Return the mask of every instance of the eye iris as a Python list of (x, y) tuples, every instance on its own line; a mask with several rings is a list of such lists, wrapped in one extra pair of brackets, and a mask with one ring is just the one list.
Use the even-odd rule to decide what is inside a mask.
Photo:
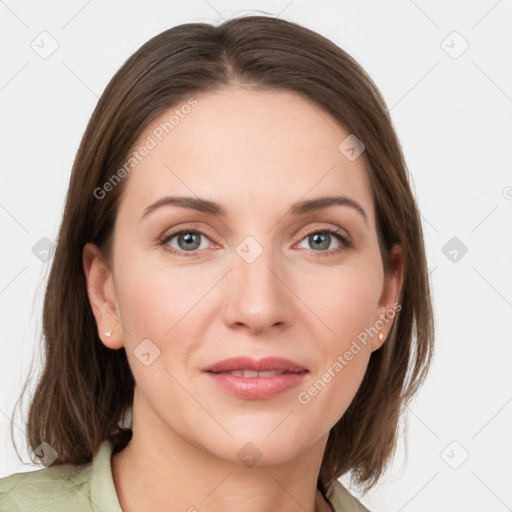
[[(197, 249), (200, 245), (200, 234), (196, 233), (187, 233), (178, 235), (178, 244), (182, 250), (186, 250)], [(179, 242), (185, 242), (184, 246)]]
[(329, 247), (330, 239), (330, 235), (323, 233), (316, 233), (314, 234), (309, 236), (310, 242), (317, 243), (321, 244), (315, 248), (326, 249)]

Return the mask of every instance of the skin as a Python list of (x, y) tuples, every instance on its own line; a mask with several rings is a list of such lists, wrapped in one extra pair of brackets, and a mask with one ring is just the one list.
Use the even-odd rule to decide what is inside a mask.
[[(349, 133), (325, 112), (292, 92), (247, 90), (234, 87), (196, 97), (198, 104), (128, 175), (117, 217), (111, 268), (104, 263), (93, 243), (84, 246), (83, 261), (91, 302), (103, 344), (114, 350), (124, 346), (136, 382), (133, 407), (133, 439), (126, 448), (112, 458), (112, 472), (121, 507), (126, 511), (238, 510), (256, 512), (312, 510), (325, 508), (315, 487), (329, 431), (348, 408), (360, 385), (372, 352), (384, 343), (376, 336), (305, 406), (298, 401), (298, 393), (308, 389), (347, 350), (360, 332), (371, 326), (397, 302), (402, 281), (401, 249), (395, 250), (396, 272), (385, 276), (377, 239), (374, 204), (362, 157), (350, 162), (337, 148)], [(282, 356), (302, 364), (310, 371), (301, 385), (272, 398), (257, 401), (231, 396), (213, 385), (200, 370), (215, 362), (241, 354), (253, 357)], [(174, 205), (160, 208), (140, 220), (146, 207), (166, 195), (196, 196), (219, 203), (227, 212), (225, 219)], [(337, 205), (297, 217), (286, 213), (295, 201), (343, 193), (359, 203), (367, 214), (367, 223), (355, 208)], [(158, 239), (173, 228), (189, 229), (202, 230), (200, 248), (188, 253), (186, 243), (179, 244), (178, 235), (166, 243), (180, 254), (168, 252)], [(327, 256), (310, 235), (338, 227), (354, 243), (348, 248), (332, 234), (326, 244), (337, 251)], [(264, 251), (250, 264), (235, 251), (248, 235), (255, 239)], [(143, 365), (133, 352), (148, 337), (161, 353), (149, 366)], [(236, 453), (250, 441), (262, 454), (257, 464), (249, 468), (240, 462)], [(153, 122), (140, 137), (141, 142), (176, 109), (176, 105)], [(385, 339), (393, 323), (387, 322), (382, 330)]]

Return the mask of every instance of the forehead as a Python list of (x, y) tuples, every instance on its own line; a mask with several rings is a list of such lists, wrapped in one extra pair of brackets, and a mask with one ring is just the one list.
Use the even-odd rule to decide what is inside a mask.
[(373, 220), (373, 207), (370, 187), (362, 158), (351, 161), (337, 148), (350, 133), (328, 113), (312, 102), (293, 92), (283, 91), (259, 91), (237, 88), (229, 88), (186, 99), (170, 108), (151, 123), (143, 132), (134, 146), (135, 151), (145, 145), (150, 148), (130, 173), (122, 201), (134, 212), (141, 212), (150, 203), (165, 195), (194, 195), (221, 203), (229, 215), (236, 216), (246, 210), (253, 213), (255, 207), (278, 214), (280, 206), (284, 208), (302, 198), (308, 199), (323, 195), (346, 194), (363, 204), (369, 215)]

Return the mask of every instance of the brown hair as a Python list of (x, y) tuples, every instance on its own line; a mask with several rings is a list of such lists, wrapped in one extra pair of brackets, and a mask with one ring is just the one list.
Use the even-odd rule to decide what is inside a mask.
[(394, 319), (392, 329), (383, 347), (372, 353), (363, 382), (345, 413), (330, 432), (317, 484), (325, 491), (336, 478), (352, 470), (353, 480), (368, 490), (377, 482), (394, 454), (402, 411), (425, 378), (433, 353), (434, 326), (425, 252), (419, 213), (411, 190), (403, 154), (384, 101), (375, 84), (354, 59), (328, 39), (297, 24), (268, 16), (241, 16), (215, 26), (203, 23), (182, 24), (153, 37), (125, 62), (107, 86), (90, 119), (73, 166), (66, 203), (44, 300), (43, 321), (45, 363), (32, 399), (27, 424), (28, 445), (33, 449), (47, 441), (59, 454), (54, 464), (82, 464), (90, 462), (103, 440), (110, 440), (116, 453), (127, 445), (132, 433), (118, 424), (132, 404), (134, 381), (124, 349), (110, 350), (101, 342), (89, 300), (82, 263), (82, 249), (88, 241), (96, 244), (109, 262), (115, 218), (125, 180), (120, 181), (101, 201), (94, 194), (122, 166), (135, 142), (152, 120), (191, 95), (232, 85), (256, 89), (294, 91), (334, 116), (351, 134), (355, 134), (366, 146), (362, 156), (371, 184), (375, 206), (378, 237), (385, 271), (392, 271), (391, 248), (398, 243), (402, 247), (404, 278), (400, 296), (401, 310)]

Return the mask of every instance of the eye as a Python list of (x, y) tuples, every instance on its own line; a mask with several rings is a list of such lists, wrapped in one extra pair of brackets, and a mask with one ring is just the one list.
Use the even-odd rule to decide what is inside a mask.
[(183, 229), (172, 233), (166, 233), (160, 241), (160, 243), (164, 248), (170, 252), (179, 254), (188, 253), (191, 255), (199, 250), (207, 249), (211, 245), (204, 240), (209, 240), (205, 233), (199, 230), (193, 229)]
[[(178, 230), (163, 235), (159, 242), (167, 251), (176, 254), (187, 256), (192, 256), (198, 253), (198, 251), (208, 249), (211, 245), (211, 241), (203, 231), (194, 227)], [(300, 242), (299, 247), (304, 248), (308, 249), (308, 247), (300, 247), (305, 240), (310, 245), (309, 249), (314, 251), (319, 255), (326, 256), (331, 254), (338, 253), (354, 246), (348, 236), (341, 229), (335, 228), (311, 228), (306, 231), (306, 235)], [(330, 248), (333, 242), (337, 242), (337, 247)]]
[[(322, 229), (314, 228), (307, 231), (307, 235), (301, 242), (306, 241), (315, 252), (319, 252), (323, 255), (327, 255), (337, 253), (346, 249), (352, 247), (352, 243), (342, 230), (335, 228), (328, 228)], [(336, 247), (328, 249), (333, 241), (339, 243)]]

